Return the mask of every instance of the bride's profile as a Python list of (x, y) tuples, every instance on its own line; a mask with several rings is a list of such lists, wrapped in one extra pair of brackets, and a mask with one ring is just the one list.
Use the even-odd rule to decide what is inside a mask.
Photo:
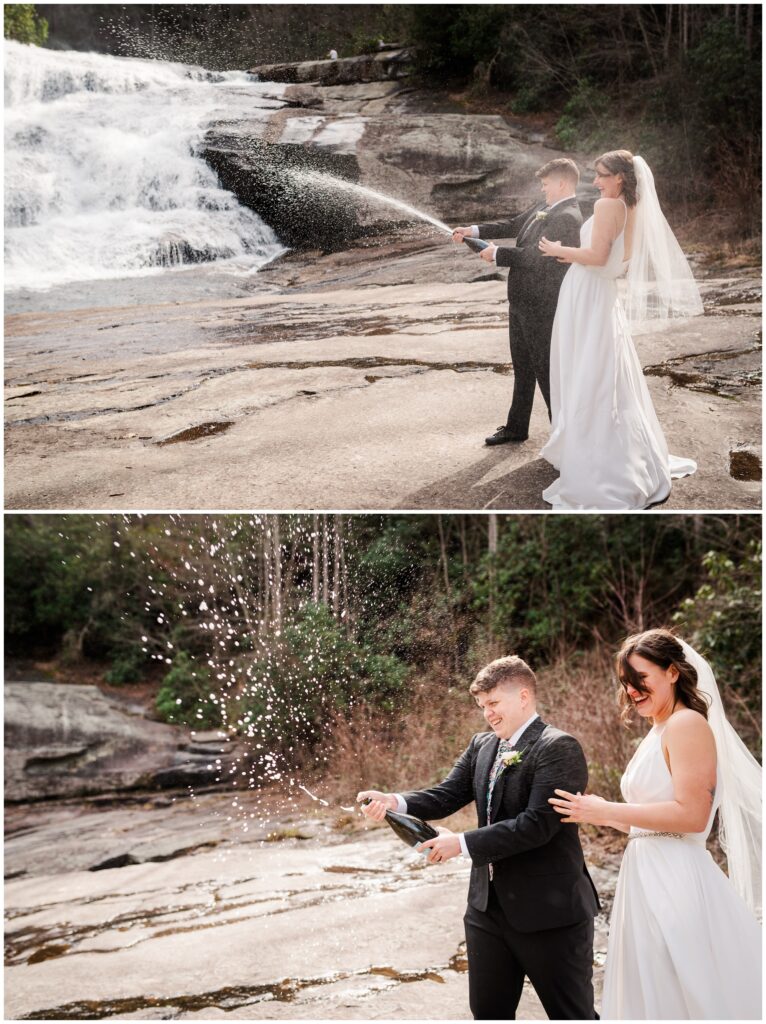
[[(561, 286), (551, 340), (550, 373), (552, 428), (541, 455), (560, 471), (559, 478), (543, 492), (544, 499), (557, 509), (640, 510), (668, 498), (672, 479), (695, 473), (695, 462), (670, 456), (632, 339), (632, 332), (649, 322), (658, 323), (703, 312), (699, 292), (686, 259), (661, 210), (651, 170), (643, 159), (623, 149), (602, 154), (595, 162), (595, 185), (601, 193), (592, 217), (582, 225), (580, 248), (567, 247), (543, 238), (538, 245), (543, 254), (571, 264)], [(619, 278), (625, 278), (624, 297), (618, 295)]]
[[(761, 1019), (761, 887), (762, 769), (726, 718), (713, 671), (705, 659), (667, 629), (655, 629), (627, 638), (616, 658), (624, 716), (633, 710), (653, 724), (626, 768), (620, 784), (624, 803), (558, 790), (550, 802), (564, 821), (608, 826), (629, 833), (616, 890), (609, 934), (602, 1005), (603, 1019)], [(728, 879), (705, 847), (717, 811), (719, 816), (719, 839), (727, 857)]]

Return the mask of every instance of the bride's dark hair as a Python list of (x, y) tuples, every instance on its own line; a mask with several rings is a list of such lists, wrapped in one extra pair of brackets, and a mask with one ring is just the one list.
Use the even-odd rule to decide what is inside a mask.
[(618, 677), (622, 685), (619, 702), (622, 709), (621, 717), (626, 724), (630, 721), (633, 705), (625, 689), (628, 683), (636, 690), (642, 693), (648, 692), (645, 684), (628, 660), (632, 654), (639, 655), (666, 670), (672, 665), (678, 670), (678, 678), (675, 684), (676, 699), (689, 708), (700, 713), (707, 721), (708, 713), (708, 701), (697, 689), (697, 671), (686, 659), (682, 645), (672, 631), (666, 628), (657, 628), (629, 636), (624, 642), (616, 657), (616, 668)]
[(637, 203), (637, 183), (635, 171), (633, 164), (633, 154), (627, 150), (615, 150), (603, 154), (594, 161), (594, 166), (602, 165), (612, 174), (621, 174), (623, 178), (623, 197), (628, 207), (634, 207)]

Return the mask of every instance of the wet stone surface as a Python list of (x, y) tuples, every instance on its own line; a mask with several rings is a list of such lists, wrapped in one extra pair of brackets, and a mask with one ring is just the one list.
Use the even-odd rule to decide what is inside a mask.
[(199, 424), (184, 430), (175, 433), (163, 439), (159, 439), (156, 443), (160, 446), (198, 440), (207, 437), (224, 432), (230, 428), (233, 424), (227, 420), (223, 422), (210, 422)]
[[(63, 802), (10, 808), (5, 872), (13, 876), (24, 863), (26, 874), (6, 881), (6, 939), (5, 1016), (16, 1019), (470, 1019), (462, 922), (469, 868), (459, 860), (432, 869), (382, 826), (359, 827), (329, 812), (322, 818), (267, 809), (255, 794), (236, 797), (241, 811), (232, 811), (233, 795), (218, 793), (156, 806), (148, 795), (145, 804), (99, 807), (94, 803)], [(93, 872), (87, 870), (101, 836), (122, 836), (127, 851), (139, 832), (161, 845), (185, 834), (188, 850), (171, 862), (149, 862)], [(592, 869), (606, 907), (614, 890), (615, 865)], [(597, 991), (600, 987), (607, 925), (599, 916), (594, 954)], [(527, 984), (518, 1014), (528, 1019), (546, 1019), (538, 1000)], [(216, 848), (192, 844), (194, 835), (216, 833)], [(263, 841), (277, 830), (287, 836), (277, 843)]]
[[(47, 308), (8, 316), (6, 335), (6, 504), (8, 508), (214, 508), (223, 492), (229, 508), (468, 508), (543, 509), (542, 492), (556, 472), (538, 457), (550, 429), (542, 399), (536, 397), (528, 442), (488, 449), (483, 441), (506, 416), (514, 382), (509, 360), (506, 289), (503, 276), (425, 226), (362, 241), (339, 253), (291, 253), (236, 287), (216, 269), (188, 271), (158, 279), (153, 293), (113, 281), (99, 306), (55, 311), (56, 295), (39, 299)], [(699, 472), (676, 483), (663, 509), (760, 508), (761, 488), (754, 477), (731, 472), (729, 452), (761, 443), (760, 277), (757, 268), (723, 269), (699, 269), (707, 315), (635, 339), (670, 452), (696, 460)]]
[(659, 365), (643, 367), (647, 376), (666, 377), (676, 386), (714, 395), (733, 398), (740, 396), (749, 388), (760, 389), (762, 382), (762, 347), (754, 344), (746, 348), (695, 353), (668, 360)]
[(762, 481), (762, 464), (760, 455), (751, 448), (744, 446), (730, 452), (730, 472), (733, 478), (739, 480)]

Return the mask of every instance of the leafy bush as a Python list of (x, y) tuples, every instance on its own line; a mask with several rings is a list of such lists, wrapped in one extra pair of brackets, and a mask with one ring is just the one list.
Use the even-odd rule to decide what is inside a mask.
[(479, 4), (427, 5), (410, 5), (410, 39), (416, 50), (419, 69), (425, 73), (444, 80), (470, 78), (477, 63), (491, 61), (498, 49), (498, 38), (507, 13), (503, 5)]
[(47, 39), (49, 26), (47, 20), (37, 15), (34, 4), (5, 4), (4, 9), (4, 37), (26, 44), (44, 45)]
[[(249, 684), (241, 693), (237, 706), (238, 723), (248, 723), (280, 740), (284, 746), (299, 744), (312, 746), (320, 736), (323, 725), (334, 714), (363, 700), (383, 708), (393, 708), (403, 691), (409, 669), (394, 656), (378, 654), (351, 639), (326, 606), (309, 603), (302, 608), (283, 632), (277, 644), (253, 664), (247, 673)], [(229, 701), (229, 716), (233, 706)]]
[(587, 77), (579, 82), (564, 107), (562, 115), (556, 123), (555, 130), (556, 137), (563, 147), (571, 149), (593, 142), (594, 136), (601, 138), (608, 136), (611, 130), (607, 123), (609, 104), (603, 89), (596, 87)]
[(761, 703), (761, 673), (760, 669), (761, 647), (762, 552), (760, 542), (751, 541), (743, 557), (736, 560), (719, 551), (711, 551), (703, 557), (703, 565), (708, 577), (693, 596), (683, 601), (673, 619), (680, 632), (709, 659), (722, 690), (734, 686), (739, 697), (745, 699), (752, 712), (758, 717)]
[(186, 653), (181, 651), (176, 656), (172, 667), (164, 677), (156, 698), (155, 706), (161, 717), (169, 723), (193, 725), (197, 727), (216, 728), (222, 724), (222, 716), (218, 699), (211, 700), (211, 695), (215, 697), (211, 680), (211, 674), (207, 668), (198, 664)]
[(698, 45), (689, 53), (689, 68), (693, 77), (700, 118), (706, 127), (714, 130), (709, 142), (714, 143), (722, 127), (726, 127), (728, 135), (733, 128), (737, 132), (758, 133), (760, 129), (760, 62), (755, 52), (749, 53), (743, 36), (738, 36), (733, 22), (726, 17), (707, 24)]
[(5, 622), (6, 640), (10, 649), (36, 647), (42, 650), (57, 646), (68, 631), (80, 633), (92, 617), (92, 612), (109, 557), (109, 539), (105, 532), (92, 529), (94, 524), (83, 517), (73, 516), (66, 520), (43, 517), (17, 515), (5, 518)]
[(127, 684), (140, 681), (143, 676), (142, 664), (143, 660), (139, 653), (132, 651), (119, 656), (114, 660), (111, 668), (105, 675), (106, 682), (115, 685)]

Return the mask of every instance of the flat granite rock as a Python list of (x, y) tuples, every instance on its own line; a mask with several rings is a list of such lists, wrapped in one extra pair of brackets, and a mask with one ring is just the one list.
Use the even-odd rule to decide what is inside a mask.
[[(13, 393), (6, 405), (6, 502), (8, 508), (212, 508), (225, 492), (229, 508), (484, 509), (543, 509), (542, 492), (556, 472), (538, 457), (550, 429), (542, 400), (537, 396), (527, 443), (490, 449), (482, 441), (505, 417), (513, 386), (508, 344), (505, 276), (426, 228), (366, 241), (335, 254), (293, 254), (255, 277), (247, 294), (53, 312), (9, 315), (6, 332), (7, 385)], [(745, 446), (759, 458), (761, 426), (759, 278), (754, 270), (722, 275), (707, 270), (701, 280), (707, 315), (635, 339), (638, 352), (671, 451), (697, 460), (698, 473), (676, 482), (664, 509), (758, 509), (761, 501), (760, 482), (741, 470), (744, 459), (730, 457)], [(178, 273), (167, 287), (184, 289), (184, 274)], [(726, 304), (727, 294), (753, 301)]]
[(69, 797), (151, 787), (179, 787), (215, 782), (220, 770), (211, 763), (215, 756), (225, 760), (234, 752), (232, 745), (192, 743), (187, 729), (143, 718), (120, 700), (106, 695), (95, 687), (43, 682), (8, 682), (4, 687), (5, 729), (5, 800), (14, 802), (37, 799)]
[[(304, 819), (296, 814), (271, 820), (271, 827), (315, 832), (314, 839), (258, 843), (242, 830), (245, 819), (225, 813), (231, 795), (214, 794), (177, 802), (169, 809), (129, 807), (93, 815), (69, 804), (69, 819), (52, 805), (26, 811), (24, 833), (7, 839), (6, 864), (55, 843), (62, 854), (55, 873), (46, 873), (29, 860), (30, 875), (6, 881), (5, 1019), (45, 1018), (52, 1019), (470, 1019), (462, 919), (468, 882), (468, 866), (458, 859), (434, 869), (396, 839), (385, 826), (368, 825), (348, 836), (333, 830), (332, 817)], [(200, 846), (170, 861), (153, 861), (94, 872), (75, 868), (79, 848), (91, 845), (99, 830), (145, 837), (145, 844), (174, 844), (182, 834), (214, 837), (216, 848)], [(594, 974), (599, 994), (606, 937), (606, 920), (597, 917)], [(526, 1019), (546, 1019), (535, 993), (526, 985), (519, 1013)], [(613, 889), (615, 867), (599, 869), (598, 886)], [(248, 809), (258, 810), (257, 794), (249, 794)]]

